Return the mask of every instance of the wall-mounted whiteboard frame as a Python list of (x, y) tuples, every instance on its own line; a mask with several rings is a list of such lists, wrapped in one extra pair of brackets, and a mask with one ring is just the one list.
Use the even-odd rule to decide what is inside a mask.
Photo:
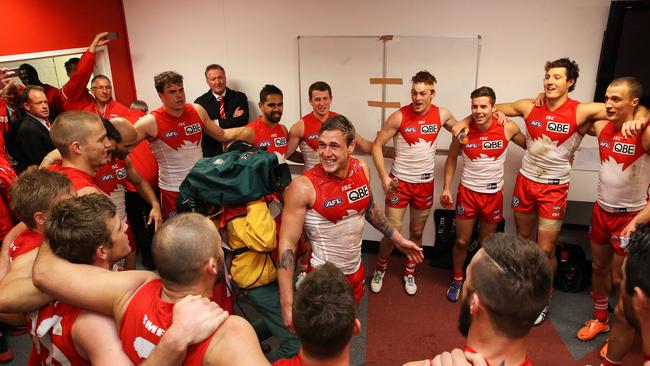
[[(438, 78), (436, 97), (433, 102), (450, 110), (455, 117), (462, 118), (469, 114), (469, 94), (478, 84), (482, 36), (478, 35), (450, 34), (420, 35), (301, 35), (297, 37), (299, 103), (301, 116), (312, 111), (308, 101), (307, 90), (310, 84), (318, 80), (327, 81), (332, 87), (334, 100), (332, 109), (349, 117), (361, 135), (372, 140), (387, 118), (396, 109), (369, 107), (366, 101), (397, 101), (404, 105), (409, 104), (410, 77), (418, 71), (426, 68)], [(370, 77), (385, 78), (400, 77), (404, 85), (369, 85)], [(452, 138), (446, 133), (441, 133), (438, 147), (445, 150)], [(349, 68), (362, 67), (355, 73)]]

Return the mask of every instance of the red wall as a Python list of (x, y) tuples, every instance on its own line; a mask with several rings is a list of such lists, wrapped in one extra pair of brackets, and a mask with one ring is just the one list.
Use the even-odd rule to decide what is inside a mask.
[(17, 1), (3, 1), (0, 7), (3, 29), (0, 33), (0, 56), (64, 49), (88, 47), (96, 34), (105, 31), (118, 33), (118, 39), (109, 43), (108, 47), (116, 99), (124, 104), (129, 105), (136, 97), (134, 80), (122, 2), (121, 0), (104, 0), (100, 1), (86, 0), (21, 0)]

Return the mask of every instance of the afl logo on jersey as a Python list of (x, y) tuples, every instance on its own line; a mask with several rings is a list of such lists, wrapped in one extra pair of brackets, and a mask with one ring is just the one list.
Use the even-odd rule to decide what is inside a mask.
[(179, 133), (176, 131), (170, 131), (166, 133), (165, 133), (164, 137), (166, 138), (170, 138), (174, 137), (179, 136)]
[(275, 138), (274, 141), (275, 147), (282, 147), (287, 145), (287, 141), (285, 137), (278, 137), (280, 138)]
[(476, 143), (470, 143), (463, 145), (464, 148), (469, 149), (473, 149), (478, 148), (478, 144)]
[(437, 125), (422, 125), (420, 129), (422, 134), (435, 134), (438, 132), (438, 128)]
[(570, 125), (565, 123), (552, 122), (548, 122), (546, 130), (552, 132), (567, 134), (569, 133)]
[(483, 149), (486, 150), (495, 149), (499, 149), (503, 148), (503, 141), (501, 140), (498, 140), (494, 141), (483, 141), (482, 146)]
[(103, 182), (109, 181), (113, 179), (114, 179), (114, 175), (111, 173), (109, 173), (104, 175), (99, 179)]
[(186, 135), (191, 135), (202, 132), (201, 131), (201, 127), (199, 123), (197, 123), (192, 125), (186, 126), (184, 127)]
[(614, 145), (613, 149), (616, 153), (628, 155), (634, 155), (635, 153), (635, 145), (626, 143), (616, 142)]
[(127, 171), (125, 167), (121, 168), (116, 171), (116, 176), (117, 174), (118, 179), (125, 179), (127, 176)]
[(418, 130), (414, 127), (407, 127), (402, 130), (405, 133), (414, 133)]
[(265, 141), (262, 141), (257, 144), (258, 147), (267, 147), (271, 146), (271, 141), (267, 141), (269, 140)]
[(599, 143), (599, 146), (605, 148), (605, 149), (609, 149), (610, 147), (610, 142), (608, 141), (603, 141)]
[(336, 197), (336, 198), (331, 199), (324, 202), (323, 206), (325, 207), (323, 208), (330, 208), (334, 207), (343, 203), (343, 201), (340, 197)]
[(531, 126), (534, 127), (542, 127), (542, 123), (538, 120), (532, 120), (530, 123)]
[(313, 134), (308, 136), (304, 139), (311, 141), (312, 140), (317, 140), (318, 138), (318, 134)]
[(365, 185), (349, 191), (348, 190), (347, 194), (348, 202), (353, 203), (369, 196), (369, 190), (367, 186), (368, 185)]

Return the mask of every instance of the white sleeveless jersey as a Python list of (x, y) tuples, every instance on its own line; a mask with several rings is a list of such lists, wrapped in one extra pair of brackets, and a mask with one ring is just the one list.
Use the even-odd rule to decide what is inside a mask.
[(441, 127), (440, 112), (438, 107), (432, 104), (426, 115), (419, 115), (413, 109), (413, 105), (410, 104), (401, 108), (402, 117), (402, 121), (398, 130), (393, 139), (396, 154), (392, 168), (392, 174), (399, 179), (406, 182), (415, 183), (431, 182), (434, 178), (435, 156), (437, 145), (437, 137)]

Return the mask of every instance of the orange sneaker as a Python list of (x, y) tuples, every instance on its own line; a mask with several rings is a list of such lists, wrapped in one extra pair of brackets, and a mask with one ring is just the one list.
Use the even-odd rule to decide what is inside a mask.
[(604, 332), (608, 332), (610, 328), (607, 323), (603, 323), (598, 320), (590, 320), (585, 323), (585, 326), (580, 329), (577, 334), (577, 338), (582, 341), (589, 341), (595, 338), (599, 334)]
[(600, 358), (603, 359), (606, 357), (608, 348), (608, 341), (605, 341), (605, 342), (601, 349), (599, 353)]

